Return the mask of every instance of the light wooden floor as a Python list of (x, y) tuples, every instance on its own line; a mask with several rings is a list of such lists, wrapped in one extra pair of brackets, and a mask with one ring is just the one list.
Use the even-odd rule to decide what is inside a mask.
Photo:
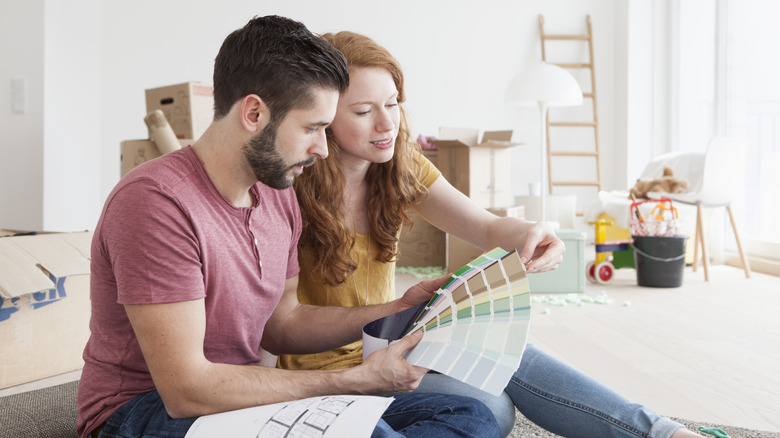
[[(704, 281), (701, 268), (695, 273), (686, 267), (682, 288), (649, 288), (636, 286), (636, 270), (624, 268), (617, 271), (615, 280), (609, 285), (587, 284), (585, 295), (595, 297), (603, 292), (613, 301), (609, 304), (571, 304), (561, 307), (542, 302), (532, 303), (531, 342), (631, 399), (667, 416), (780, 432), (780, 278), (756, 273), (748, 280), (741, 269), (721, 265), (711, 267), (709, 283)], [(402, 290), (419, 281), (410, 275), (397, 275), (397, 289)]]

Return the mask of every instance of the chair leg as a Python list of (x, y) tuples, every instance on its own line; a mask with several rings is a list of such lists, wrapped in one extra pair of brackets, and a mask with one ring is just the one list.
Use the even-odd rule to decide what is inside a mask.
[(745, 272), (746, 278), (750, 278), (750, 268), (748, 260), (744, 254), (738, 234), (737, 229), (733, 215), (729, 204), (726, 207), (730, 220), (734, 234), (743, 268)]
[(699, 254), (699, 243), (700, 245), (699, 232), (700, 228), (698, 224), (698, 216), (697, 221), (695, 228), (694, 239), (694, 252), (692, 266), (692, 271), (695, 272), (697, 271), (698, 260)]
[(709, 267), (709, 263), (707, 251), (706, 246), (706, 240), (704, 234), (703, 222), (702, 215), (702, 208), (701, 204), (697, 204), (697, 221), (698, 237), (701, 243), (702, 257), (705, 281), (709, 281), (708, 274)]

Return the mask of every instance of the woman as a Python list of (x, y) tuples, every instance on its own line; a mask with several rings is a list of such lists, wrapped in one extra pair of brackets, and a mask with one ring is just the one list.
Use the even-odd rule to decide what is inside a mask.
[[(300, 302), (319, 305), (354, 306), (377, 304), (395, 299), (394, 274), (397, 239), (407, 210), (411, 209), (437, 227), (483, 248), (522, 248), (520, 255), (529, 273), (555, 269), (561, 261), (564, 247), (549, 225), (494, 216), (452, 187), (420, 152), (410, 137), (401, 103), (405, 100), (402, 73), (397, 61), (384, 49), (365, 36), (348, 32), (322, 36), (344, 53), (350, 68), (350, 87), (340, 98), (335, 118), (328, 130), (329, 159), (319, 161), (296, 180), (295, 185), (304, 221), (299, 253), (301, 269), (298, 293)], [(518, 369), (501, 397), (494, 397), (445, 375), (430, 373), (424, 377), (417, 391), (465, 394), (479, 399), (490, 407), (506, 435), (512, 430), (515, 406), (528, 418), (546, 429), (563, 436), (636, 436), (681, 437), (697, 435), (641, 406), (631, 403), (612, 391), (529, 345)], [(280, 357), (279, 366), (294, 369), (339, 369), (359, 364), (362, 357), (361, 343), (357, 342), (332, 351), (314, 355), (289, 355)]]

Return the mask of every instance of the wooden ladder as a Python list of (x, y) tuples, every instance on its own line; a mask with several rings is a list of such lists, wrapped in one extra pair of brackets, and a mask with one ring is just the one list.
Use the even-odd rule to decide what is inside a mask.
[[(602, 187), (601, 180), (601, 168), (599, 146), (599, 128), (597, 106), (597, 100), (591, 19), (587, 15), (587, 35), (567, 35), (545, 34), (544, 27), (544, 16), (538, 15), (542, 60), (547, 63), (546, 42), (557, 41), (586, 42), (588, 49), (588, 62), (560, 63), (552, 63), (564, 69), (586, 69), (590, 71), (590, 91), (583, 92), (583, 97), (590, 100), (592, 104), (592, 120), (582, 121), (550, 121), (549, 112), (547, 117), (546, 130), (547, 145), (545, 145), (547, 154), (549, 193), (553, 193), (554, 186), (594, 186), (600, 191)], [(595, 150), (573, 151), (553, 151), (550, 145), (550, 131), (554, 128), (569, 128), (572, 127), (592, 127), (595, 139)], [(552, 169), (553, 157), (567, 157), (565, 156), (591, 158), (595, 163), (596, 167), (595, 171), (596, 179), (585, 181), (554, 180)]]

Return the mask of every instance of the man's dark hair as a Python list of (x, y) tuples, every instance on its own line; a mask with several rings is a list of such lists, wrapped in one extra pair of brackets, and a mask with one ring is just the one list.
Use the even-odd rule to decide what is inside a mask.
[(293, 108), (307, 108), (313, 104), (312, 88), (317, 87), (336, 90), (343, 94), (348, 85), (348, 68), (343, 55), (328, 42), (310, 32), (302, 23), (278, 15), (252, 18), (244, 27), (233, 32), (226, 38), (215, 60), (213, 83), (214, 91), (215, 119), (219, 119), (227, 114), (235, 102), (250, 94), (257, 94), (270, 109), (272, 121), (281, 121)]

